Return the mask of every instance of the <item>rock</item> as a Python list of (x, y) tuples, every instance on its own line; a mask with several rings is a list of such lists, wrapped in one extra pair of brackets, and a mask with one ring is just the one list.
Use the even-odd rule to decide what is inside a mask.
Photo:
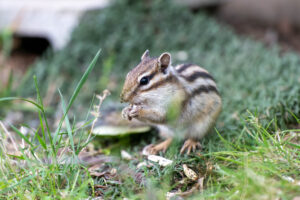
[(173, 161), (160, 156), (154, 155), (150, 155), (148, 156), (148, 160), (150, 160), (150, 161), (158, 163), (159, 165), (164, 167), (172, 164), (173, 162)]
[(133, 158), (129, 153), (124, 150), (121, 150), (121, 157), (126, 160), (132, 160)]

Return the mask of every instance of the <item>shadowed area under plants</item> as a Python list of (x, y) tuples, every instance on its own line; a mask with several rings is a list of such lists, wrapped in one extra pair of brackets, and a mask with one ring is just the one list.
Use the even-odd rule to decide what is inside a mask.
[[(212, 18), (201, 12), (194, 13), (185, 8), (174, 5), (168, 1), (157, 0), (146, 3), (135, 1), (125, 0), (116, 2), (111, 6), (100, 11), (94, 11), (84, 16), (76, 29), (68, 46), (59, 52), (48, 52), (34, 66), (18, 91), (20, 95), (27, 96), (34, 94), (35, 89), (30, 76), (36, 73), (41, 93), (47, 100), (49, 105), (57, 106), (60, 101), (59, 95), (50, 88), (61, 88), (65, 96), (71, 96), (75, 83), (84, 72), (86, 64), (101, 46), (102, 52), (99, 64), (90, 75), (76, 101), (75, 113), (81, 113), (89, 107), (91, 96), (94, 92), (108, 88), (112, 94), (110, 101), (117, 101), (126, 73), (138, 63), (144, 50), (149, 48), (151, 56), (156, 56), (165, 51), (171, 52), (174, 65), (184, 62), (199, 64), (208, 70), (216, 79), (223, 101), (223, 109), (215, 130), (201, 141), (204, 150), (191, 156), (179, 155), (180, 141), (175, 141), (167, 152), (159, 155), (171, 161), (164, 167), (158, 159), (140, 154), (146, 144), (157, 142), (155, 137), (138, 138), (138, 144), (124, 141), (124, 145), (119, 145), (120, 139), (100, 139), (94, 143), (93, 155), (106, 155), (120, 158), (111, 162), (99, 162), (97, 166), (84, 168), (84, 173), (78, 172), (82, 177), (83, 184), (76, 184), (67, 198), (71, 198), (78, 193), (84, 196), (100, 196), (106, 199), (128, 198), (133, 199), (158, 199), (187, 197), (193, 199), (292, 199), (300, 194), (299, 128), (300, 102), (300, 57), (293, 53), (280, 54), (279, 48), (266, 48), (260, 43), (235, 35), (231, 29), (218, 23)], [(50, 191), (39, 192), (36, 196), (41, 197), (46, 193), (53, 197), (61, 195), (61, 185), (54, 185)], [(77, 121), (84, 116), (75, 114)], [(24, 183), (13, 182), (20, 188)], [(49, 175), (49, 180), (55, 182), (55, 178)], [(60, 188), (58, 193), (55, 188)]]

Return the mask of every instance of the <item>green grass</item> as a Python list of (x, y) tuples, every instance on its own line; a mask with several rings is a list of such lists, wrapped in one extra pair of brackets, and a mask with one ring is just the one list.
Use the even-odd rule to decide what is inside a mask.
[[(186, 156), (179, 156), (178, 147), (176, 143), (164, 156), (176, 162), (172, 166), (164, 168), (157, 166), (150, 168), (144, 168), (143, 175), (144, 173), (146, 185), (142, 187), (137, 183), (128, 177), (124, 177), (122, 186), (117, 187), (111, 185), (112, 190), (116, 190), (121, 199), (125, 197), (132, 199), (165, 199), (166, 191), (178, 190), (178, 188), (184, 191), (190, 188), (195, 182), (187, 180), (180, 186), (179, 181), (186, 178), (182, 173), (182, 165), (186, 164), (204, 178), (204, 185), (203, 192), (198, 191), (189, 198), (193, 199), (274, 199), (278, 198), (285, 199), (291, 199), (299, 194), (300, 190), (299, 185), (299, 169), (300, 165), (299, 158), (299, 146), (295, 145), (290, 141), (300, 136), (293, 135), (294, 130), (278, 131), (276, 135), (269, 133), (267, 128), (258, 123), (255, 116), (249, 114), (249, 118), (243, 128), (245, 129), (244, 137), (249, 136), (252, 140), (252, 145), (243, 144), (242, 140), (231, 142), (221, 137), (221, 141), (216, 144), (222, 143), (227, 147), (222, 151), (204, 151), (202, 155)], [(110, 190), (105, 197), (107, 198), (111, 197), (112, 192)], [(138, 157), (134, 149), (130, 152)], [(132, 161), (129, 166), (136, 165)], [(134, 172), (136, 174), (141, 170), (138, 170)]]
[[(223, 98), (224, 106), (215, 131), (201, 141), (204, 147), (201, 155), (179, 156), (180, 141), (175, 142), (164, 156), (174, 161), (172, 166), (162, 168), (156, 165), (151, 168), (136, 169), (136, 164), (144, 159), (139, 154), (144, 144), (157, 141), (146, 135), (132, 146), (130, 141), (121, 147), (111, 144), (107, 152), (118, 152), (122, 147), (134, 155), (135, 160), (129, 162), (123, 161), (108, 165), (118, 170), (118, 179), (122, 184), (118, 184), (99, 178), (92, 179), (84, 167), (76, 164), (70, 165), (46, 165), (27, 155), (26, 148), (19, 159), (31, 165), (14, 166), (9, 164), (12, 158), (2, 153), (0, 157), (0, 194), (11, 199), (31, 195), (37, 198), (78, 198), (90, 195), (93, 190), (91, 185), (107, 185), (108, 189), (94, 189), (102, 191), (104, 198), (154, 199), (152, 195), (156, 195), (157, 199), (164, 199), (166, 192), (179, 189), (183, 191), (189, 190), (195, 183), (187, 180), (183, 183), (178, 183), (184, 178), (182, 164), (186, 164), (204, 178), (203, 192), (198, 192), (189, 198), (198, 199), (291, 199), (300, 194), (299, 183), (300, 179), (299, 130), (292, 130), (293, 125), (299, 125), (300, 107), (300, 86), (299, 82), (300, 66), (300, 57), (293, 53), (281, 54), (278, 47), (267, 48), (255, 41), (235, 35), (230, 28), (219, 24), (212, 18), (203, 13), (192, 13), (188, 9), (176, 6), (164, 1), (154, 1), (148, 4), (130, 0), (119, 1), (114, 5), (98, 12), (88, 13), (75, 31), (69, 44), (65, 49), (55, 53), (49, 52), (37, 62), (27, 77), (35, 73), (42, 97), (51, 83), (55, 83), (57, 88), (61, 88), (65, 96), (73, 96), (71, 102), (76, 104), (77, 118), (81, 118), (82, 110), (87, 110), (92, 94), (107, 87), (112, 90), (112, 95), (116, 101), (127, 71), (136, 65), (145, 49), (149, 49), (151, 56), (157, 56), (164, 51), (170, 51), (173, 57), (173, 63), (190, 62), (196, 63), (208, 69), (216, 79)], [(73, 137), (73, 127), (68, 117), (60, 119), (69, 125), (62, 136), (60, 127), (55, 131), (48, 131), (45, 122), (40, 123), (40, 133), (27, 138), (38, 151), (48, 152), (46, 158), (53, 158), (59, 146), (68, 146), (76, 159), (78, 145)], [(100, 63), (89, 76), (79, 93), (72, 91), (76, 83), (85, 71), (88, 62), (100, 46), (103, 50), (101, 54)], [(30, 77), (19, 89), (19, 94), (23, 96), (32, 95), (37, 92)], [(181, 60), (179, 53), (184, 52), (189, 56), (186, 60)], [(142, 183), (134, 179), (135, 174), (144, 177)], [(40, 111), (40, 118), (44, 120), (47, 113)], [(40, 96), (36, 102), (44, 110)], [(63, 104), (63, 109), (66, 114), (70, 107)], [(61, 107), (61, 101), (52, 104)]]
[[(12, 129), (18, 136), (24, 140), (26, 145), (18, 145), (19, 155), (11, 155), (7, 150), (7, 138), (9, 134), (2, 126), (0, 146), (1, 151), (0, 156), (0, 198), (17, 199), (67, 199), (88, 197), (87, 189), (89, 185), (93, 185), (93, 181), (90, 176), (86, 173), (87, 169), (82, 164), (78, 162), (78, 154), (90, 141), (88, 140), (84, 142), (74, 145), (74, 136), (81, 137), (86, 132), (76, 129), (71, 125), (68, 116), (68, 112), (81, 89), (95, 65), (100, 54), (100, 50), (94, 58), (78, 83), (67, 105), (66, 106), (62, 95), (60, 91), (62, 105), (63, 115), (57, 128), (54, 133), (50, 130), (43, 103), (35, 77), (34, 78), (37, 94), (37, 102), (19, 98), (0, 98), (0, 101), (23, 100), (33, 104), (36, 108), (38, 114), (40, 125), (33, 133), (34, 135), (29, 137), (24, 134), (17, 128), (12, 125)], [(62, 131), (62, 125), (64, 121), (67, 129)], [(64, 151), (71, 152), (68, 156), (62, 153)], [(62, 157), (67, 156), (67, 158)]]
[[(7, 59), (11, 54), (13, 42), (13, 35), (10, 29), (5, 29), (1, 31), (0, 32), (0, 47), (1, 53), (0, 68), (1, 72), (6, 66), (4, 66), (7, 60)], [(12, 88), (13, 78), (14, 78), (13, 75), (12, 71), (10, 71), (9, 76), (7, 83), (0, 82), (2, 83), (0, 86), (0, 97), (3, 97), (10, 96), (13, 90)], [(1, 108), (1, 103), (0, 106)]]

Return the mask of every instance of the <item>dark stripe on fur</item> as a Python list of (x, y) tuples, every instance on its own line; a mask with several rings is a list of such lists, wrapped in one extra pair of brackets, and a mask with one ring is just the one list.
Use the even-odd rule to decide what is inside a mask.
[(203, 72), (197, 71), (192, 74), (193, 75), (187, 76), (181, 76), (187, 80), (187, 81), (192, 82), (199, 78), (207, 79), (211, 79), (211, 80), (215, 81), (213, 77), (209, 74), (207, 72)]
[(201, 86), (193, 91), (191, 94), (189, 94), (185, 101), (182, 102), (182, 109), (185, 109), (188, 103), (191, 103), (191, 99), (194, 97), (203, 93), (208, 93), (213, 92), (217, 94), (218, 96), (219, 94), (219, 93), (216, 87), (214, 86), (208, 85), (210, 86), (202, 86), (204, 85)]
[(157, 72), (155, 71), (148, 76), (149, 77), (149, 81), (150, 80), (154, 77)]
[[(140, 84), (139, 84), (130, 95), (129, 99), (132, 99), (134, 95), (135, 96), (138, 92), (138, 91), (141, 86)], [(149, 81), (150, 80), (154, 77), (157, 72), (158, 71), (155, 71), (148, 76), (149, 77)], [(152, 85), (151, 89), (153, 87)], [(146, 92), (148, 90), (147, 88)], [(155, 83), (154, 85), (156, 85)]]
[(218, 94), (219, 94), (219, 93), (216, 87), (211, 85), (207, 86), (203, 86), (203, 85), (201, 86), (192, 92), (190, 96), (193, 97), (198, 95), (202, 93), (205, 93), (214, 92)]
[(185, 70), (189, 67), (193, 65), (194, 64), (185, 64), (181, 66), (177, 71), (179, 73), (183, 72)]
[(142, 91), (147, 91), (158, 88), (159, 87), (167, 83), (169, 83), (173, 81), (174, 79), (175, 78), (171, 75), (169, 75), (169, 76), (162, 80), (157, 82), (150, 87)]

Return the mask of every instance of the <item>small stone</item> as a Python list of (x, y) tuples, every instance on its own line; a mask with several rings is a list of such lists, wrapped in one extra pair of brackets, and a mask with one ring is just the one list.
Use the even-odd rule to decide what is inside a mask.
[(125, 150), (121, 150), (121, 157), (125, 160), (132, 160), (133, 159), (131, 155), (127, 152)]
[(164, 167), (172, 164), (174, 162), (171, 160), (167, 159), (160, 156), (154, 155), (149, 155), (148, 157), (148, 161), (149, 159), (150, 161), (158, 163), (159, 165)]
[(144, 166), (148, 167), (148, 164), (144, 161), (142, 162), (140, 162), (137, 166), (138, 169), (143, 167)]

